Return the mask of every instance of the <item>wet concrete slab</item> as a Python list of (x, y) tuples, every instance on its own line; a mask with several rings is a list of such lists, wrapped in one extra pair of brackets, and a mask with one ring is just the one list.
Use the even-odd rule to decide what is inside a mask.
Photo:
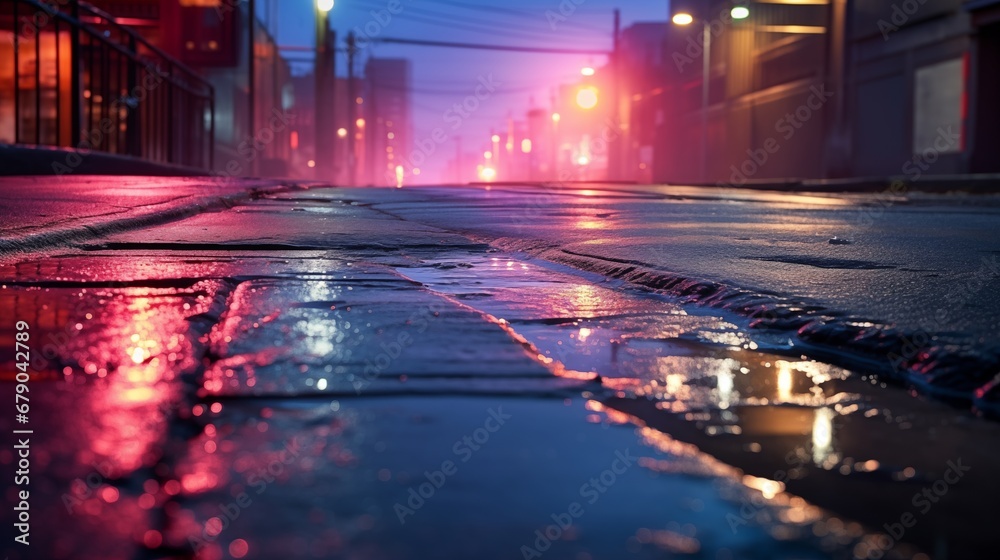
[(193, 481), (172, 501), (165, 545), (180, 548), (194, 542), (202, 558), (223, 557), (236, 546), (249, 548), (251, 557), (410, 559), (414, 558), (653, 558), (676, 557), (741, 558), (824, 558), (824, 547), (844, 547), (815, 537), (776, 539), (760, 526), (730, 529), (725, 517), (740, 516), (740, 503), (719, 497), (719, 483), (738, 493), (738, 486), (705, 470), (672, 477), (642, 466), (647, 463), (684, 465), (697, 459), (640, 445), (628, 427), (586, 420), (594, 415), (580, 398), (564, 401), (526, 398), (401, 397), (350, 399), (307, 403), (291, 400), (225, 403), (216, 413), (200, 416), (206, 431), (190, 442), (189, 453), (178, 462), (177, 477)]

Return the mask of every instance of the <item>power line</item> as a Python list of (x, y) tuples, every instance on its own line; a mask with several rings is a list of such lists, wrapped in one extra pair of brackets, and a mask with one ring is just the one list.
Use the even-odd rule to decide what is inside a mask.
[(423, 40), (386, 37), (388, 38), (371, 38), (372, 42), (395, 44), (406, 44), (418, 46), (472, 49), (518, 52), (526, 52), (552, 54), (595, 55), (609, 56), (613, 51), (592, 49), (570, 49), (528, 46), (498, 45)]
[[(425, 0), (427, 2), (461, 8), (472, 11), (486, 11), (505, 15), (508, 17), (515, 17), (536, 20), (540, 17), (537, 14), (509, 8), (485, 5), (470, 5), (459, 2), (446, 0)], [(607, 30), (597, 26), (579, 22), (574, 22), (567, 21), (559, 23), (562, 25), (601, 32), (607, 32)]]
[[(551, 33), (522, 28), (514, 29), (500, 27), (494, 22), (459, 16), (454, 16), (450, 14), (443, 14), (436, 12), (409, 7), (395, 16), (408, 21), (427, 24), (452, 29), (460, 29), (480, 34), (488, 33), (494, 36), (507, 37), (513, 39), (523, 39), (539, 41), (551, 37)], [(364, 10), (375, 6), (370, 4), (366, 6), (353, 5), (349, 8)]]

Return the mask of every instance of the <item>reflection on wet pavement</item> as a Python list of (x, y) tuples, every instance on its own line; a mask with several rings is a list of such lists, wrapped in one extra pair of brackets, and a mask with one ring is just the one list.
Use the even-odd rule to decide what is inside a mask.
[[(892, 504), (908, 504), (914, 492), (940, 478), (948, 458), (977, 456), (981, 463), (996, 464), (996, 452), (961, 443), (971, 428), (987, 439), (997, 434), (992, 424), (973, 420), (943, 404), (916, 401), (901, 391), (887, 391), (872, 378), (798, 356), (792, 346), (756, 333), (752, 339), (738, 317), (723, 317), (710, 310), (678, 306), (652, 293), (612, 282), (599, 284), (557, 266), (512, 255), (484, 257), (465, 255), (431, 260), (418, 267), (400, 269), (401, 273), (441, 293), (499, 318), (541, 353), (576, 371), (597, 373), (611, 394), (592, 402), (592, 408), (642, 426), (648, 444), (673, 449), (683, 439), (727, 465), (737, 465), (736, 477), (778, 509), (768, 514), (777, 523), (773, 530), (782, 535), (801, 535), (796, 527), (810, 519), (815, 537), (828, 534), (836, 519), (798, 496), (872, 524), (876, 532), (861, 531), (858, 524), (850, 525), (850, 548), (859, 558), (878, 551), (880, 521), (899, 514), (849, 500), (828, 490), (838, 484), (847, 494), (877, 491)], [(971, 481), (966, 488), (971, 501), (940, 506), (922, 541), (930, 550), (956, 538), (955, 533), (979, 538), (952, 515), (974, 523), (984, 512), (974, 505)], [(806, 510), (782, 514), (780, 504), (805, 504)], [(950, 452), (944, 455), (924, 451), (933, 446)], [(913, 554), (896, 545), (892, 553)]]
[[(157, 524), (136, 485), (145, 479), (155, 479), (155, 468), (161, 464), (169, 438), (171, 417), (183, 401), (181, 378), (199, 367), (201, 329), (208, 327), (194, 318), (213, 311), (223, 285), (208, 281), (181, 288), (35, 288), (4, 286), (0, 291), (0, 306), (6, 317), (17, 317), (30, 323), (33, 335), (32, 369), (40, 373), (31, 380), (33, 467), (37, 469), (31, 479), (33, 515), (54, 527), (67, 526), (78, 529), (53, 533), (49, 551), (53, 558), (130, 558), (133, 554), (131, 542), (140, 542)], [(0, 463), (9, 467), (16, 459), (10, 448), (0, 451)], [(1, 338), (13, 340), (12, 324), (4, 325)], [(89, 535), (96, 530), (108, 536), (95, 542)], [(13, 371), (12, 363), (6, 362), (3, 371)]]
[[(878, 531), (925, 485), (941, 478), (947, 460), (960, 457), (978, 467), (906, 537), (928, 551), (943, 543), (982, 543), (970, 533), (974, 487), (985, 487), (996, 451), (969, 448), (968, 441), (991, 441), (996, 429), (936, 404), (916, 401), (901, 391), (882, 391), (863, 376), (802, 358), (786, 341), (749, 333), (742, 321), (606, 280), (487, 250), (480, 244), (424, 226), (392, 231), (385, 216), (344, 201), (302, 195), (109, 239), (48, 258), (0, 267), (0, 310), (32, 323), (38, 357), (32, 382), (38, 493), (39, 515), (60, 528), (56, 538), (37, 547), (50, 558), (367, 558), (524, 558), (526, 547), (552, 559), (645, 558), (847, 558), (881, 552)], [(916, 548), (901, 543), (883, 557), (915, 557)], [(566, 529), (557, 525), (575, 503), (584, 511)], [(248, 212), (254, 215), (253, 237), (240, 237)], [(293, 252), (265, 246), (277, 239), (297, 244)], [(11, 325), (0, 325), (0, 342), (12, 340)], [(366, 230), (364, 244), (347, 239), (354, 230)], [(0, 462), (9, 468), (16, 457), (0, 449)], [(332, 218), (316, 228), (313, 213)]]

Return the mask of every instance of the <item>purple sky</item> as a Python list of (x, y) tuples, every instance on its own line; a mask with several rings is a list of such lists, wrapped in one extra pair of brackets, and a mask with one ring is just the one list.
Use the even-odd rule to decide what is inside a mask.
[[(331, 27), (337, 31), (339, 42), (352, 30), (359, 34), (375, 30), (374, 36), (562, 48), (610, 50), (614, 8), (621, 8), (623, 29), (638, 21), (667, 21), (668, 0), (437, 0), (337, 0), (331, 15)], [(444, 127), (450, 135), (460, 136), (468, 152), (488, 144), (490, 129), (503, 129), (507, 115), (522, 119), (533, 98), (536, 106), (548, 106), (553, 87), (578, 80), (580, 67), (605, 63), (601, 56), (520, 53), (405, 46), (372, 43), (363, 51), (357, 67), (361, 69), (367, 56), (409, 58), (413, 65), (413, 99), (415, 138), (429, 137), (435, 127)], [(258, 0), (258, 12), (273, 30), (276, 22), (279, 45), (314, 46), (314, 0)], [(474, 92), (481, 78), (492, 75), (498, 89), (455, 131), (444, 121), (444, 112)], [(426, 163), (424, 180), (436, 180), (456, 150), (450, 140)], [(310, 72), (311, 63), (296, 63), (297, 70)], [(338, 59), (338, 73), (344, 74), (346, 61)], [(403, 8), (394, 16), (387, 9), (391, 5)], [(294, 52), (289, 57), (302, 58), (310, 53)], [(379, 18), (371, 12), (382, 12)]]

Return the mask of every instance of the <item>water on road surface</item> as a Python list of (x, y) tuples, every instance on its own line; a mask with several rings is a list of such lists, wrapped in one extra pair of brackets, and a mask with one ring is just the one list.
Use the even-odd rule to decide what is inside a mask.
[[(734, 200), (703, 199), (703, 191), (599, 190), (568, 195), (495, 189), (312, 190), (276, 195), (238, 207), (11, 261), (0, 268), (0, 307), (32, 325), (36, 356), (31, 388), (34, 455), (32, 553), (52, 558), (553, 558), (969, 558), (990, 549), (992, 474), (1000, 461), (995, 445), (1000, 424), (972, 416), (966, 406), (919, 398), (884, 380), (884, 369), (856, 367), (869, 352), (830, 364), (812, 347), (785, 324), (803, 316), (837, 325), (867, 320), (914, 332), (928, 312), (901, 308), (878, 291), (906, 278), (931, 307), (946, 300), (939, 291), (975, 271), (977, 251), (997, 251), (993, 237), (976, 232), (994, 219), (988, 203), (962, 209), (964, 227), (950, 242), (964, 250), (938, 256), (948, 242), (882, 255), (891, 242), (843, 229), (863, 198), (750, 195)], [(954, 349), (992, 351), (996, 297), (986, 284), (965, 317), (957, 314), (932, 332), (953, 336)], [(670, 273), (702, 282), (687, 295), (654, 285)], [(732, 289), (741, 305), (715, 305), (705, 296), (716, 283)], [(783, 311), (762, 322), (748, 302)], [(6, 449), (0, 462), (11, 468), (16, 456)], [(12, 325), (2, 325), (3, 340), (13, 339)], [(11, 547), (10, 558), (35, 557)], [(700, 232), (693, 223), (716, 215)], [(629, 276), (640, 268), (660, 275)]]

